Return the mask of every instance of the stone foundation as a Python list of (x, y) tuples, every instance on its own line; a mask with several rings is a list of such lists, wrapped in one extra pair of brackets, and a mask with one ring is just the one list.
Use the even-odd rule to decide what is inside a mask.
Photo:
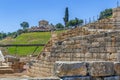
[(75, 62), (69, 62), (59, 61), (55, 63), (55, 69), (56, 67), (55, 72), (55, 76), (59, 76), (60, 77), (64, 80), (120, 80), (120, 73), (119, 75), (117, 70), (116, 72), (116, 68), (120, 67), (119, 62), (115, 63), (117, 62), (100, 61), (84, 62), (77, 62), (79, 61)]
[[(56, 61), (52, 70), (53, 73), (51, 77), (54, 77), (58, 79), (51, 79), (49, 78), (44, 80), (120, 80), (119, 67), (120, 69), (120, 62), (116, 62), (102, 61), (91, 61), (93, 62), (86, 61), (88, 62), (75, 61), (69, 62), (71, 61)], [(34, 69), (36, 73), (33, 74), (35, 74), (41, 70), (36, 69), (38, 70)]]

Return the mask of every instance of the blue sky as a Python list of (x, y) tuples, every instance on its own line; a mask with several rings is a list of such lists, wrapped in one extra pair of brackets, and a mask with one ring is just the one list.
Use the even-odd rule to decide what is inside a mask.
[[(59, 23), (63, 23), (63, 19), (66, 6), (67, 7), (69, 8), (69, 13), (70, 19), (75, 19), (73, 18), (77, 17), (81, 19), (89, 19), (89, 17), (93, 17), (93, 16), (97, 17), (97, 16), (100, 12), (101, 11), (107, 8), (112, 8), (116, 7), (117, 0), (0, 0), (0, 33), (1, 31), (6, 32), (12, 32), (17, 30), (21, 28), (20, 25), (23, 21), (27, 21), (28, 22), (30, 26), (36, 26), (38, 25), (38, 21), (44, 19), (49, 21), (49, 23), (51, 23), (55, 24), (61, 22)], [(119, 1), (120, 3), (120, 0), (118, 0)]]

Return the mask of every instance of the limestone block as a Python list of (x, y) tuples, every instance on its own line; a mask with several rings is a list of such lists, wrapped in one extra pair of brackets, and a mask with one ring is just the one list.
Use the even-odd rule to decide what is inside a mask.
[(91, 48), (90, 47), (89, 52), (94, 53), (99, 53), (100, 50), (97, 48)]
[(118, 59), (116, 60), (120, 62), (120, 50), (118, 50), (116, 55), (118, 56), (116, 58)]
[(96, 41), (99, 42), (104, 42), (104, 38), (97, 38)]
[(75, 44), (80, 44), (80, 40), (75, 40)]
[(105, 77), (104, 80), (120, 80), (120, 77), (118, 76), (114, 76), (110, 77)]
[(70, 61), (66, 62), (58, 61), (55, 63), (55, 68), (54, 73), (55, 75), (60, 77), (67, 76), (86, 76), (87, 75), (87, 71), (86, 64), (85, 62), (78, 62), (80, 61), (76, 62), (68, 62)]
[(106, 62), (96, 61), (92, 61), (94, 62), (90, 62), (89, 65), (89, 75), (98, 77), (101, 76), (112, 76), (114, 73), (114, 63), (112, 62)]
[(64, 49), (61, 51), (65, 53), (69, 53), (73, 52), (73, 50), (68, 48)]
[(115, 62), (114, 64), (114, 68), (116, 75), (120, 75), (120, 62)]
[(82, 57), (79, 55), (82, 53), (74, 53), (73, 57), (78, 58)]
[(53, 78), (55, 77), (51, 78), (53, 77), (49, 77), (45, 78), (33, 78), (28, 80), (62, 80), (58, 78)]
[(111, 55), (110, 53), (110, 58), (111, 60), (116, 59), (116, 53), (112, 53)]
[(100, 58), (106, 60), (107, 60), (109, 56), (108, 55), (107, 53), (100, 53)]
[(90, 80), (104, 80), (102, 78), (96, 77), (94, 79), (94, 77)]
[(90, 80), (90, 79), (89, 75), (88, 77), (66, 77), (62, 79), (64, 80)]
[(81, 49), (72, 49), (72, 50), (74, 53), (78, 53), (81, 52)]
[(94, 42), (90, 45), (95, 46), (99, 46), (99, 42)]
[(86, 58), (92, 58), (92, 53), (87, 52), (85, 55)]

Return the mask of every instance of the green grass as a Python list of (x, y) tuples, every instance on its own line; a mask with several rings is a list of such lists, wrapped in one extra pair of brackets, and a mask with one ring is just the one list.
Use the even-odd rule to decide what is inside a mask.
[(111, 16), (106, 17), (108, 18), (112, 18), (112, 14)]
[[(50, 38), (51, 36), (50, 32), (35, 32), (31, 33), (26, 33), (22, 34), (16, 38), (12, 41), (12, 44), (46, 44)], [(14, 47), (9, 47), (8, 50), (9, 53), (13, 55), (17, 54), (17, 55), (21, 56), (25, 56), (31, 54), (32, 54), (36, 47), (16, 47), (18, 48)], [(40, 46), (35, 52), (34, 54), (36, 55), (40, 53), (44, 46)]]
[(59, 35), (60, 34), (66, 32), (66, 30), (59, 30), (54, 32)]
[[(0, 44), (46, 44), (49, 40), (51, 36), (51, 32), (32, 32), (30, 33), (24, 33), (20, 35), (14, 39), (13, 38), (9, 38), (9, 37), (0, 41)], [(7, 49), (8, 53), (8, 54), (21, 56), (25, 56), (31, 54), (32, 54), (36, 47), (37, 46), (33, 47), (16, 47), (18, 48), (14, 47), (8, 47), (8, 51)], [(36, 55), (40, 53), (44, 46), (40, 46), (35, 52), (34, 55)], [(56, 34), (62, 34), (60, 33), (65, 32), (65, 30), (61, 30), (59, 31), (55, 31)]]

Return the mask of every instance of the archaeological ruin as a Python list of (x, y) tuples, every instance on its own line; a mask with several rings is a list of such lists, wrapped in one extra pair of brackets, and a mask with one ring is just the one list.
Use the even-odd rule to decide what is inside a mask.
[[(99, 20), (86, 24), (81, 27), (73, 28), (75, 29), (70, 29), (60, 34), (57, 34), (53, 31), (50, 39), (44, 47), (40, 54), (36, 56), (33, 60), (31, 54), (26, 61), (27, 62), (21, 62), (18, 58), (8, 55), (7, 56), (3, 56), (1, 50), (0, 52), (0, 76), (2, 76), (1, 74), (6, 74), (4, 73), (10, 74), (14, 74), (12, 73), (26, 71), (24, 76), (28, 78), (32, 77), (33, 78), (29, 80), (79, 80), (120, 80), (120, 7), (118, 7), (113, 9), (113, 13), (112, 18), (107, 18)], [(30, 32), (45, 31), (50, 31), (54, 28), (50, 27), (49, 22), (45, 20), (41, 20), (38, 25), (37, 27), (33, 27), (29, 29)], [(37, 77), (41, 79), (38, 79), (33, 77)], [(17, 74), (13, 75), (16, 76), (16, 75)], [(6, 63), (3, 62), (5, 61)]]
[[(120, 30), (119, 32), (120, 26), (120, 7), (113, 9), (113, 16), (112, 18), (99, 20), (95, 22), (87, 24), (81, 27), (76, 28), (71, 30), (69, 30), (59, 35), (57, 35), (53, 32), (52, 31), (52, 36), (48, 43), (46, 45), (43, 50), (38, 56), (37, 58), (32, 64), (28, 70), (28, 75), (34, 76), (45, 77), (50, 77), (52, 76), (60, 78), (64, 80), (120, 80), (120, 34)], [(55, 79), (50, 79), (53, 80), (57, 80)], [(59, 80), (61, 79), (56, 79)]]
[(30, 32), (43, 32), (55, 30), (54, 26), (50, 25), (48, 21), (44, 20), (41, 20), (38, 22), (38, 26), (33, 26), (27, 30)]

